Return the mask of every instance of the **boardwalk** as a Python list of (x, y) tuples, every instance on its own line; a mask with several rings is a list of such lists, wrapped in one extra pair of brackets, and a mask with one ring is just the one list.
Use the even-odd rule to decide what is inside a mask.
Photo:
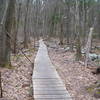
[(35, 60), (35, 66), (33, 74), (33, 82), (34, 92), (34, 96), (35, 100), (71, 100), (70, 96), (65, 87), (55, 68), (52, 64), (49, 58), (46, 46), (42, 40), (39, 41), (40, 43), (39, 49)]

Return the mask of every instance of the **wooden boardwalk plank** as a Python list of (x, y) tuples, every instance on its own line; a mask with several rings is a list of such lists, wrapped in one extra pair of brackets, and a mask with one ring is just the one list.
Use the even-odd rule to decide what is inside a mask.
[(58, 95), (60, 94), (56, 95), (58, 94), (54, 95), (49, 95), (51, 94), (47, 95), (42, 95), (38, 94), (40, 95), (35, 95), (35, 98), (39, 98), (37, 99), (41, 98), (44, 99), (42, 98), (47, 99), (51, 99), (49, 98), (54, 99), (65, 99), (66, 98), (66, 100), (67, 100), (67, 98), (70, 98), (68, 96), (64, 94), (65, 95)]
[(57, 72), (55, 68), (52, 64), (48, 55), (47, 48), (43, 41), (41, 40), (39, 41), (40, 43), (39, 49), (35, 60), (35, 62), (33, 75), (33, 79), (34, 95), (34, 99), (37, 100), (72, 100), (67, 90), (66, 90), (65, 86), (62, 81)]

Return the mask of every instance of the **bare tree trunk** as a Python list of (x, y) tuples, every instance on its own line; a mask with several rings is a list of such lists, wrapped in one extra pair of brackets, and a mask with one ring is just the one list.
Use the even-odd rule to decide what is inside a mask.
[(91, 49), (91, 43), (92, 39), (93, 31), (94, 28), (92, 28), (94, 27), (90, 28), (90, 32), (88, 38), (88, 40), (86, 46), (86, 54), (85, 65), (87, 68), (89, 58), (89, 54)]
[(82, 57), (81, 52), (81, 44), (79, 32), (80, 32), (80, 24), (79, 20), (80, 22), (79, 9), (79, 0), (76, 0), (76, 30), (77, 38), (76, 47), (77, 45), (76, 50), (77, 48), (76, 53), (76, 60), (78, 60), (78, 62), (81, 58)]
[(17, 40), (18, 29), (19, 27), (20, 16), (21, 8), (21, 4), (19, 4), (18, 15), (17, 21), (16, 30), (14, 37), (14, 53), (16, 53)]
[[(5, 24), (5, 29), (7, 33), (8, 31), (9, 35), (11, 33), (12, 25), (13, 22), (15, 17), (14, 18), (15, 6), (16, 0), (10, 0), (8, 6), (6, 19)], [(6, 58), (5, 59), (6, 63), (10, 64), (10, 57), (11, 47), (10, 42), (10, 38), (6, 33), (6, 47), (5, 51), (6, 49), (5, 54)]]
[(63, 9), (59, 8), (59, 15), (60, 21), (59, 19), (60, 30), (59, 35), (60, 43), (58, 44), (63, 45), (63, 36), (64, 38), (63, 34), (64, 36), (63, 29), (63, 16), (61, 14), (62, 10)]
[(59, 34), (60, 38), (59, 36), (60, 40), (60, 43), (58, 44), (63, 45), (63, 25), (61, 21), (60, 28), (60, 34), (59, 32), (60, 36)]
[(4, 97), (3, 96), (2, 85), (1, 73), (0, 71), (0, 98)]
[(6, 55), (5, 57), (6, 45), (6, 34), (4, 33), (4, 29), (5, 25), (4, 27), (6, 18), (8, 6), (8, 2), (7, 1), (6, 5), (3, 16), (1, 20), (0, 27), (0, 64), (2, 67), (5, 63), (5, 61)]
[(76, 59), (77, 61), (81, 60), (82, 57), (81, 52), (81, 47), (80, 36), (78, 34), (77, 38), (76, 47)]
[(28, 37), (29, 39), (28, 35), (27, 28), (28, 21), (28, 17), (29, 5), (30, 0), (27, 0), (26, 8), (25, 17), (24, 30), (24, 47), (27, 48), (28, 48)]

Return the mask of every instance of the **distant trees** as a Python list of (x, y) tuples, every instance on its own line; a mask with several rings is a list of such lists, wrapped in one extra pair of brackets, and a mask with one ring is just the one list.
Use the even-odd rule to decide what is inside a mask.
[[(78, 46), (76, 47), (77, 51), (77, 54), (76, 54), (78, 58), (76, 59), (79, 60), (81, 59), (81, 49), (86, 46), (85, 45), (87, 42), (89, 32), (91, 27), (94, 27), (95, 37), (96, 38), (98, 37), (100, 33), (99, 29), (100, 25), (99, 21), (100, 9), (100, 2), (95, 0), (53, 0), (47, 0), (49, 1), (44, 1), (46, 2), (44, 6), (45, 6), (43, 10), (44, 12), (46, 8), (47, 12), (46, 16), (50, 16), (48, 18), (49, 21), (47, 21), (45, 20), (44, 24), (46, 21), (49, 28), (48, 34), (45, 34), (45, 36), (48, 35), (50, 37), (54, 37), (59, 38), (60, 45), (61, 44), (63, 44), (63, 42), (66, 38), (67, 44), (71, 45), (71, 48), (73, 48), (72, 46), (74, 45)], [(77, 43), (79, 44), (76, 44)]]
[[(28, 46), (28, 44), (30, 41), (29, 37), (33, 35), (32, 31), (33, 33), (33, 27), (32, 29), (33, 21), (32, 23), (33, 19), (33, 0), (21, 1), (23, 0), (0, 0), (0, 6), (1, 4), (0, 13), (0, 66), (10, 65), (10, 58), (11, 52), (15, 53), (19, 52), (17, 51), (17, 47), (19, 50), (20, 47), (18, 47), (20, 45), (18, 45), (20, 38), (23, 41), (21, 41), (20, 42), (24, 41), (23, 42), (23, 45), (26, 49)], [(19, 36), (20, 36), (22, 37), (19, 38)]]
[[(65, 40), (67, 45), (70, 45), (71, 49), (72, 52), (75, 45), (77, 50), (76, 56), (77, 60), (81, 60), (81, 49), (85, 47), (85, 43), (86, 44), (88, 39), (89, 33), (91, 27), (94, 27), (94, 30), (95, 34), (93, 34), (93, 39), (100, 38), (100, 1), (98, 0), (0, 0), (0, 23), (1, 21), (0, 28), (0, 64), (2, 63), (9, 62), (10, 58), (10, 53), (13, 49), (13, 53), (16, 53), (19, 42), (23, 43), (23, 48), (28, 48), (28, 45), (30, 41), (30, 37), (34, 37), (34, 42), (35, 44), (35, 39), (39, 39), (40, 36), (51, 38), (53, 37), (59, 39), (59, 44), (62, 46)], [(12, 38), (11, 40), (10, 38), (10, 34)]]
[(1, 27), (0, 31), (2, 32), (0, 32), (2, 39), (0, 41), (1, 42), (1, 46), (0, 51), (1, 51), (0, 54), (0, 65), (2, 66), (6, 64), (10, 64), (10, 56), (11, 48), (10, 41), (11, 37), (10, 37), (12, 26), (12, 25), (14, 18), (15, 5), (16, 1), (15, 0), (11, 1), (13, 0), (8, 0), (10, 1), (6, 3), (8, 3), (5, 8), (5, 10), (3, 14), (3, 17), (1, 23)]

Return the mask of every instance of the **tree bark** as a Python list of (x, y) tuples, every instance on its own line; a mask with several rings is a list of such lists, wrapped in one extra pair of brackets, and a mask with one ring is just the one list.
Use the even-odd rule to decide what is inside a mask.
[(30, 0), (27, 0), (26, 7), (25, 17), (24, 30), (24, 48), (28, 48), (28, 37), (29, 39), (27, 28), (28, 21), (28, 17), (29, 5)]
[(21, 4), (19, 4), (18, 15), (17, 21), (16, 30), (14, 37), (14, 53), (16, 53), (16, 51), (17, 47), (16, 49), (17, 43), (17, 37), (19, 25), (20, 18), (21, 8)]
[(91, 48), (91, 43), (92, 39), (93, 31), (94, 28), (92, 28), (94, 27), (90, 28), (90, 32), (88, 38), (88, 40), (86, 46), (86, 53), (85, 64), (86, 68), (88, 66), (89, 56), (89, 55)]

